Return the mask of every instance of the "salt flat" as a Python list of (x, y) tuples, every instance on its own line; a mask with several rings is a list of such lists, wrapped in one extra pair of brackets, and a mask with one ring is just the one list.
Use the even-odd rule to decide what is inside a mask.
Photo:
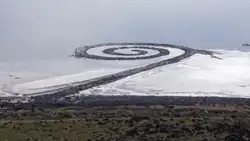
[(206, 56), (198, 54), (178, 63), (170, 65), (157, 68), (153, 70), (141, 73), (98, 88), (95, 88), (81, 92), (84, 94), (96, 94), (98, 91), (98, 94), (124, 94), (131, 95), (129, 94), (144, 95), (159, 95), (198, 96), (208, 96), (231, 97), (250, 97), (250, 53), (237, 51), (233, 51), (213, 50), (222, 54), (215, 56), (221, 57), (223, 60), (214, 59), (209, 56)]
[[(212, 50), (222, 54), (215, 54), (222, 59), (211, 58), (209, 55), (196, 54), (188, 58), (177, 63), (167, 65), (133, 75), (109, 84), (88, 89), (80, 92), (80, 94), (89, 95), (142, 95), (193, 96), (207, 96), (230, 97), (250, 97), (250, 53), (248, 52), (221, 50)], [(119, 72), (128, 69), (149, 64), (160, 60), (177, 56), (183, 53), (182, 50), (174, 49), (169, 49), (171, 55), (145, 60), (135, 60), (131, 61), (123, 60), (116, 61), (110, 60), (72, 59), (73, 58), (51, 62), (43, 69), (47, 71), (39, 71), (30, 69), (32, 65), (27, 65), (21, 69), (12, 69), (12, 74), (21, 75), (21, 79), (15, 80), (7, 76), (9, 73), (7, 68), (8, 64), (1, 64), (2, 69), (0, 75), (6, 79), (1, 80), (2, 86), (2, 96), (11, 96), (13, 93), (24, 94), (28, 95), (33, 93), (46, 91), (50, 89), (56, 89), (66, 87), (71, 84)], [(94, 51), (95, 54), (102, 54), (102, 51)], [(122, 53), (127, 53), (123, 49)], [(23, 65), (21, 62), (19, 66)]]

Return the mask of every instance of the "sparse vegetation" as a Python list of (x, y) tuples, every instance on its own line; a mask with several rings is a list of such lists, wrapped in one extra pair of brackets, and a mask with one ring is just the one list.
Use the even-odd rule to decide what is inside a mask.
[(227, 141), (236, 140), (249, 140), (250, 136), (250, 111), (243, 106), (220, 105), (212, 106), (188, 106), (154, 105), (137, 106), (135, 105), (127, 105), (123, 106), (108, 106), (66, 107), (54, 109), (45, 108), (42, 110), (38, 108), (35, 108), (31, 110), (6, 111), (2, 111), (0, 115), (1, 120), (0, 127), (0, 136), (1, 140), (16, 141), (106, 141), (163, 141), (169, 141), (173, 140), (184, 141), (190, 140), (209, 141), (216, 141), (223, 140)]

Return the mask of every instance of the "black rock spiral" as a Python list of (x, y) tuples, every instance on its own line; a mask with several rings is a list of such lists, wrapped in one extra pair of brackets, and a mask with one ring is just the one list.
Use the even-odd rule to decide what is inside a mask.
[[(169, 55), (169, 51), (167, 49), (159, 48), (144, 46), (124, 46), (118, 47), (106, 46), (109, 48), (104, 49), (103, 52), (104, 53), (110, 56), (104, 56), (89, 54), (88, 51), (90, 49), (97, 48), (95, 47), (87, 47), (83, 49), (82, 48), (81, 57), (102, 60), (134, 60), (149, 59), (156, 58), (162, 56)], [(148, 53), (149, 52), (144, 50), (150, 50), (159, 52), (157, 54), (149, 55), (147, 55)], [(121, 53), (117, 51), (122, 50), (124, 49), (129, 50), (134, 53)]]
[[(49, 91), (38, 93), (34, 93), (32, 100), (43, 102), (47, 100), (47, 102), (62, 98), (70, 94), (85, 90), (93, 87), (110, 83), (124, 78), (141, 72), (146, 71), (162, 66), (170, 64), (176, 63), (193, 55), (197, 53), (207, 55), (213, 56), (214, 52), (202, 50), (193, 49), (186, 47), (175, 45), (167, 44), (145, 43), (108, 43), (106, 44), (99, 44), (81, 47), (75, 49), (74, 56), (78, 58), (85, 58), (101, 60), (133, 60), (150, 59), (168, 55), (172, 52), (169, 52), (168, 48), (172, 48), (182, 50), (183, 52), (182, 54), (175, 56), (171, 58), (167, 58), (147, 65), (138, 67), (131, 69), (126, 70), (113, 74), (99, 77), (88, 80), (84, 80), (80, 82), (75, 82), (73, 88), (64, 87), (66, 88), (55, 89), (51, 91), (49, 95), (42, 95)], [(101, 51), (108, 56), (95, 55), (88, 52), (89, 50), (93, 49), (104, 46), (108, 47)], [(134, 53), (122, 53), (118, 51), (124, 49), (129, 49)], [(149, 52), (144, 50), (152, 50), (158, 53), (151, 55), (147, 55)]]

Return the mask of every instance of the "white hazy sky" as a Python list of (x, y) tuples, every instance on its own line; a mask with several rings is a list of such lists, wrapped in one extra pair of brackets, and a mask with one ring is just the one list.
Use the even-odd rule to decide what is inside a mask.
[(153, 0), (70, 0), (0, 0), (0, 61), (20, 60), (31, 59), (43, 59), (58, 58), (66, 56), (72, 52), (74, 48), (82, 45), (106, 42), (118, 42), (122, 41), (137, 42), (155, 42), (177, 44), (183, 44), (191, 47), (200, 48), (213, 48), (234, 49), (241, 48), (240, 44), (250, 41), (250, 0)]

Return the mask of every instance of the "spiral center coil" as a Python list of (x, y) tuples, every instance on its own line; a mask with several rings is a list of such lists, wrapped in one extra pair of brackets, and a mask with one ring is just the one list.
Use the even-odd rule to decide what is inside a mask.
[(167, 47), (168, 46), (149, 45), (145, 44), (102, 44), (98, 45), (94, 45), (90, 46), (80, 47), (75, 50), (75, 55), (78, 57), (100, 60), (136, 60), (151, 59), (163, 56), (166, 56), (170, 54), (170, 52)]

